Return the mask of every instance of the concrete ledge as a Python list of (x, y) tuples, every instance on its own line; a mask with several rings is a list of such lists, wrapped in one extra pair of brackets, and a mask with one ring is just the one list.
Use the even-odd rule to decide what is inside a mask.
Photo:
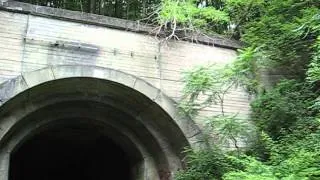
[[(33, 15), (38, 16), (57, 19), (68, 21), (81, 23), (94, 25), (106, 27), (128, 31), (136, 32), (146, 34), (150, 34), (154, 27), (144, 25), (138, 21), (133, 21), (116, 18), (93, 14), (81, 12), (62, 9), (54, 8), (43, 6), (39, 6), (10, 0), (5, 2), (0, 3), (0, 10)], [(214, 46), (232, 49), (238, 49), (242, 46), (240, 42), (220, 37), (215, 37), (197, 36), (197, 41), (195, 42), (190, 39), (184, 39), (187, 41), (191, 41), (195, 43), (206, 44), (204, 45)]]

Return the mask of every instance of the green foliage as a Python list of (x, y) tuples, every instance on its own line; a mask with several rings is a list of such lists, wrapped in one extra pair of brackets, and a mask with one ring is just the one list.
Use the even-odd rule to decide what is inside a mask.
[(180, 102), (180, 106), (184, 111), (193, 116), (197, 115), (198, 111), (214, 104), (220, 105), (220, 114), (213, 114), (212, 116), (208, 116), (206, 122), (209, 133), (214, 132), (215, 136), (218, 141), (215, 143), (219, 143), (222, 145), (231, 144), (231, 146), (239, 150), (239, 141), (247, 141), (249, 132), (252, 132), (249, 124), (242, 120), (235, 114), (226, 114), (224, 110), (224, 102), (225, 96), (233, 87), (242, 86), (248, 87), (249, 78), (248, 77), (252, 71), (247, 64), (252, 62), (242, 55), (233, 64), (220, 67), (214, 65), (197, 67), (189, 71), (185, 72), (184, 77), (185, 84), (183, 93), (184, 93), (182, 101)]
[(243, 35), (245, 28), (245, 24), (259, 18), (261, 15), (263, 11), (263, 9), (265, 5), (265, 1), (263, 0), (246, 0), (248, 1), (240, 0), (226, 0), (224, 9), (229, 15), (231, 20), (230, 21), (230, 25), (231, 25), (235, 26), (234, 27), (225, 33), (230, 34), (232, 38), (238, 39)]
[[(239, 141), (246, 142), (253, 132), (251, 125), (239, 118), (237, 114), (226, 114), (224, 111), (224, 98), (231, 88), (241, 86), (247, 89), (252, 88), (253, 84), (251, 78), (254, 74), (254, 70), (251, 65), (255, 49), (246, 49), (245, 52), (234, 63), (221, 67), (215, 65), (201, 66), (195, 68), (189, 71), (185, 72), (184, 77), (185, 82), (183, 99), (180, 106), (191, 115), (196, 115), (198, 111), (213, 104), (219, 104), (221, 108), (221, 114), (208, 117), (206, 122), (208, 131), (213, 132), (217, 141), (214, 143), (224, 146), (228, 144), (236, 149), (237, 155), (241, 155), (241, 149), (239, 146)], [(187, 158), (187, 170), (179, 172), (176, 179), (180, 180), (221, 179), (223, 174), (234, 169), (242, 168), (236, 163), (226, 154), (216, 148), (198, 152), (189, 151)]]
[(193, 101), (194, 99), (198, 97), (200, 93), (204, 94), (208, 91), (215, 88), (212, 87), (215, 82), (219, 80), (214, 78), (220, 75), (214, 67), (212, 64), (211, 66), (203, 67), (197, 67), (193, 69), (190, 71), (185, 72), (184, 80), (186, 83), (184, 87), (184, 93), (186, 94), (190, 94)]
[[(304, 121), (299, 123), (295, 127), (295, 129), (291, 130), (291, 133), (287, 132), (278, 140), (274, 141), (269, 139), (266, 144), (267, 148), (270, 152), (270, 163), (277, 165), (281, 164), (287, 159), (293, 158), (301, 152), (318, 153), (320, 149), (320, 123), (315, 119), (304, 119)], [(305, 120), (310, 120), (306, 123)], [(318, 161), (320, 159), (314, 159)]]
[(314, 51), (313, 58), (309, 66), (309, 68), (307, 72), (307, 80), (312, 83), (316, 83), (320, 81), (320, 36), (319, 36), (314, 46)]
[(197, 8), (197, 7), (193, 1), (183, 0), (178, 1), (176, 0), (163, 0), (162, 3), (162, 10), (160, 14), (160, 19), (161, 23), (166, 22), (170, 22), (174, 20), (175, 19), (178, 23), (185, 24), (191, 23), (196, 25), (203, 26), (206, 21), (207, 20), (219, 23), (220, 22), (228, 22), (229, 20), (228, 15), (222, 11), (220, 11), (212, 7), (201, 8)]
[[(229, 18), (229, 24), (228, 28), (222, 26), (222, 33), (230, 33), (235, 38), (240, 38), (245, 44), (244, 49), (240, 50), (238, 58), (231, 64), (224, 67), (217, 67), (213, 65), (204, 67), (199, 67), (186, 73), (183, 105), (194, 114), (202, 108), (215, 104), (220, 104), (222, 114), (206, 118), (209, 129), (220, 141), (225, 143), (231, 140), (237, 146), (238, 140), (244, 141), (250, 133), (246, 124), (241, 124), (237, 116), (225, 114), (223, 106), (225, 93), (226, 95), (231, 87), (244, 87), (249, 93), (257, 95), (251, 104), (252, 112), (250, 120), (257, 128), (257, 139), (246, 149), (237, 148), (238, 153), (234, 156), (226, 155), (230, 152), (222, 153), (227, 160), (223, 167), (229, 166), (223, 176), (210, 173), (216, 167), (217, 163), (208, 163), (210, 157), (200, 153), (196, 158), (203, 161), (188, 162), (186, 170), (179, 173), (179, 180), (214, 179), (239, 180), (237, 179), (253, 180), (260, 179), (271, 180), (282, 179), (280, 180), (320, 179), (320, 112), (320, 96), (319, 92), (320, 74), (320, 17), (319, 12), (320, 2), (316, 0), (285, 0), (281, 1), (275, 0), (266, 1), (260, 0), (245, 1), (241, 0), (226, 0), (214, 7), (218, 10), (228, 14)], [(275, 84), (273, 88), (265, 90), (259, 74), (263, 72), (276, 72), (287, 78)], [(201, 16), (194, 16), (198, 21), (207, 22)], [(214, 153), (215, 151), (210, 150), (205, 153)], [(248, 154), (242, 157), (241, 154)], [(194, 167), (202, 167), (198, 169)]]
[(262, 0), (252, 0), (248, 1), (238, 0), (212, 0), (206, 1), (206, 6), (202, 8), (197, 7), (197, 3), (203, 2), (200, 0), (196, 1), (188, 0), (162, 0), (160, 11), (162, 13), (159, 14), (160, 24), (168, 22), (173, 22), (179, 24), (180, 29), (185, 30), (191, 32), (204, 32), (208, 34), (215, 34), (217, 33), (227, 35), (231, 35), (231, 37), (238, 39), (244, 30), (242, 29), (246, 23), (250, 22), (259, 17), (263, 8), (266, 3)]
[(286, 136), (282, 140), (278, 141), (274, 141), (265, 137), (267, 140), (267, 147), (271, 152), (271, 159), (268, 163), (263, 163), (256, 160), (251, 157), (247, 157), (246, 159), (238, 159), (245, 168), (245, 170), (233, 172), (229, 172), (224, 175), (225, 179), (236, 179), (241, 177), (243, 179), (250, 179), (255, 178), (260, 179), (281, 179), (285, 180), (290, 179), (294, 180), (305, 179), (320, 179), (320, 161), (319, 156), (320, 158), (319, 147), (320, 149), (319, 131), (309, 134), (302, 134), (300, 130), (299, 133), (296, 132)]
[[(229, 92), (231, 88), (235, 88), (240, 87), (244, 88), (248, 93), (252, 94), (256, 93), (259, 86), (259, 79), (257, 71), (258, 71), (259, 62), (256, 60), (260, 56), (256, 48), (247, 48), (239, 51), (240, 54), (237, 58), (233, 63), (223, 66), (219, 66), (215, 64), (204, 66), (199, 66), (192, 69), (184, 73), (183, 80), (185, 84), (183, 91), (183, 100), (181, 106), (185, 111), (192, 115), (196, 114), (198, 110), (204, 108), (213, 104), (221, 104), (221, 113), (224, 114), (223, 110), (224, 96)], [(199, 96), (202, 96), (201, 100), (199, 100)]]
[[(222, 146), (229, 144), (229, 147), (234, 148), (238, 151), (240, 151), (239, 142), (239, 141), (243, 143), (248, 141), (248, 137), (249, 138), (251, 133), (254, 134), (254, 132), (251, 127), (245, 120), (238, 118), (236, 114), (234, 115), (222, 115), (214, 116), (210, 118), (208, 118), (206, 123), (209, 128), (210, 132), (216, 132), (214, 136), (215, 136), (216, 139), (218, 144)], [(232, 143), (230, 146), (230, 142)]]
[(178, 172), (175, 177), (176, 180), (210, 180), (221, 179), (223, 175), (224, 174), (229, 171), (240, 168), (237, 163), (232, 161), (228, 156), (219, 149), (215, 148), (211, 148), (213, 149), (199, 151), (187, 150), (186, 164), (188, 168), (187, 170), (181, 171)]
[[(320, 107), (319, 88), (319, 40), (315, 41), (319, 35), (319, 21), (315, 21), (318, 17), (318, 2), (312, 1), (306, 2), (288, 0), (284, 1), (272, 1), (264, 2), (256, 1), (253, 5), (255, 12), (250, 12), (247, 17), (251, 17), (250, 13), (255, 14), (240, 26), (245, 34), (241, 38), (250, 46), (241, 50), (237, 59), (231, 64), (224, 67), (201, 67), (187, 73), (185, 91), (185, 97), (189, 97), (189, 108), (201, 103), (199, 96), (206, 96), (203, 108), (215, 103), (223, 104), (223, 95), (227, 93), (230, 87), (243, 87), (249, 92), (257, 95), (255, 100), (251, 103), (252, 111), (251, 120), (261, 133), (252, 146), (248, 147), (249, 151), (238, 150), (237, 156), (228, 156), (227, 164), (238, 164), (226, 172), (221, 176), (211, 176), (201, 177), (208, 171), (215, 168), (216, 164), (209, 164), (199, 160), (196, 164), (189, 163), (187, 167), (202, 166), (198, 163), (206, 163), (205, 169), (192, 168), (192, 171), (185, 170), (179, 174), (180, 180), (189, 179), (224, 179), (228, 180), (247, 179), (264, 179), (268, 180), (279, 179), (284, 180), (319, 179), (320, 165), (320, 142), (319, 113)], [(248, 126), (240, 124), (237, 117), (223, 114), (223, 105), (221, 115), (206, 118), (211, 131), (212, 131), (220, 141), (227, 142), (231, 139), (237, 148), (237, 140), (242, 137), (248, 138)], [(287, 76), (292, 80), (284, 80), (275, 85), (272, 89), (265, 91), (260, 83), (259, 70), (264, 69), (271, 69), (276, 66), (281, 67), (283, 71), (287, 71)], [(247, 7), (250, 2), (230, 1), (227, 7)], [(312, 58), (307, 74), (307, 82), (304, 75), (306, 67)], [(251, 155), (246, 157), (239, 156), (242, 152)], [(204, 159), (209, 158), (203, 155)]]
[[(232, 82), (230, 77), (224, 72), (226, 72), (224, 68), (218, 67), (214, 65), (207, 66), (200, 66), (193, 69), (184, 73), (184, 79), (185, 85), (183, 91), (183, 99), (181, 103), (181, 107), (187, 112), (191, 115), (195, 115), (200, 110), (204, 108), (213, 104), (223, 103), (224, 96), (229, 90), (233, 86), (233, 82)], [(200, 95), (202, 98), (200, 99)]]
[(225, 174), (223, 177), (224, 180), (277, 180), (276, 176), (274, 176), (272, 169), (272, 167), (268, 166), (257, 160), (251, 157), (245, 157), (247, 156), (240, 158), (233, 157), (241, 164), (245, 167), (244, 170), (236, 171), (231, 171)]
[[(160, 27), (165, 27), (164, 31), (165, 30), (172, 32), (174, 34), (180, 31), (185, 32), (191, 32), (199, 30), (205, 31), (208, 30), (208, 24), (212, 24), (210, 27), (210, 31), (214, 31), (222, 34), (221, 27), (229, 22), (229, 18), (228, 14), (211, 6), (211, 7), (198, 8), (195, 2), (190, 0), (162, 0), (159, 14), (157, 18), (158, 24), (160, 24)], [(170, 24), (170, 27), (166, 26)]]
[(226, 67), (225, 68), (224, 70), (225, 76), (230, 78), (230, 79), (236, 87), (243, 87), (247, 92), (251, 94), (255, 94), (259, 88), (259, 78), (258, 71), (261, 66), (261, 65), (258, 59), (263, 55), (260, 55), (257, 48), (248, 47), (241, 50), (239, 50), (239, 54), (234, 62)]
[(318, 152), (310, 152), (306, 151), (302, 149), (292, 154), (289, 158), (282, 161), (279, 165), (275, 167), (275, 171), (277, 176), (283, 177), (286, 179), (319, 179), (320, 177), (320, 158), (319, 160), (320, 153)]
[(211, 149), (204, 151), (197, 152), (189, 151), (188, 161), (187, 163), (188, 169), (184, 171), (180, 171), (175, 179), (182, 180), (215, 179), (234, 180), (255, 180), (259, 179), (270, 180), (299, 180), (303, 179), (308, 180), (316, 180), (320, 178), (320, 123), (318, 122), (316, 131), (309, 134), (302, 134), (296, 132), (285, 137), (280, 141), (274, 141), (265, 134), (263, 136), (268, 147), (267, 147), (271, 152), (271, 160), (267, 162), (262, 162), (252, 157), (244, 155), (238, 156), (228, 155), (228, 153), (215, 149)]
[(311, 27), (310, 19), (316, 16), (319, 11), (319, 1), (312, 0), (306, 1), (289, 0), (279, 1), (273, 0), (266, 3), (260, 18), (256, 19), (246, 24), (245, 32), (242, 38), (243, 41), (253, 47), (259, 47), (259, 50), (265, 55), (264, 62), (270, 66), (277, 67), (281, 67), (282, 71), (286, 71), (288, 75), (293, 75), (296, 77), (303, 77), (307, 65), (312, 53), (311, 54), (310, 47), (314, 44), (316, 31), (308, 31)]
[(299, 83), (293, 80), (288, 80), (286, 81), (282, 81), (271, 90), (262, 95), (258, 96), (251, 104), (252, 110), (252, 120), (260, 130), (264, 131), (268, 134), (274, 139), (278, 138), (284, 130), (288, 130), (293, 127), (298, 120), (310, 116), (314, 113), (310, 108), (313, 104), (316, 94), (312, 92), (311, 87), (304, 83)]
[(303, 134), (301, 130), (297, 132), (290, 134), (278, 141), (274, 141), (265, 134), (263, 135), (266, 140), (267, 149), (271, 150), (271, 160), (267, 162), (261, 162), (251, 157), (241, 158), (237, 158), (240, 164), (245, 167), (244, 170), (233, 171), (229, 172), (224, 175), (224, 179), (229, 180), (246, 179), (279, 179), (283, 180), (318, 179), (320, 178), (320, 151), (320, 138), (319, 128), (320, 122), (317, 125), (318, 130), (310, 134)]

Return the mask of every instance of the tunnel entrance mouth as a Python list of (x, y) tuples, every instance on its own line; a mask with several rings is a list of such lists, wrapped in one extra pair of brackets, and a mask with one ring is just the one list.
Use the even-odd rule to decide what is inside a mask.
[(130, 180), (134, 179), (133, 170), (138, 161), (137, 157), (132, 157), (116, 142), (110, 137), (99, 132), (96, 127), (87, 123), (73, 123), (78, 120), (69, 120), (68, 122), (53, 126), (48, 126), (35, 133), (21, 144), (10, 156), (9, 180), (70, 180), (70, 179), (85, 180), (113, 179)]
[[(180, 114), (174, 101), (168, 97), (158, 89), (152, 86), (143, 80), (116, 70), (96, 67), (78, 66), (58, 66), (39, 70), (9, 81), (0, 87), (1, 92), (5, 92), (6, 102), (0, 106), (0, 180), (29, 179), (37, 179), (37, 176), (49, 174), (50, 164), (61, 166), (66, 160), (57, 156), (53, 156), (62, 163), (50, 163), (48, 159), (43, 163), (39, 157), (36, 162), (34, 157), (41, 154), (37, 149), (41, 147), (50, 146), (45, 142), (52, 139), (45, 136), (53, 129), (47, 129), (42, 134), (38, 129), (49, 124), (56, 126), (56, 122), (64, 119), (77, 121), (83, 118), (90, 120), (86, 123), (91, 129), (91, 133), (95, 132), (91, 125), (104, 126), (99, 131), (98, 135), (103, 137), (105, 143), (112, 147), (116, 147), (111, 142), (120, 146), (127, 158), (122, 163), (131, 174), (121, 171), (117, 172), (117, 178), (109, 178), (116, 179), (130, 178), (134, 180), (143, 179), (171, 179), (175, 172), (182, 168), (182, 160), (184, 156), (182, 152), (184, 147), (198, 147), (202, 134), (190, 117)], [(93, 171), (88, 168), (82, 171), (78, 166), (82, 167), (84, 163), (77, 163), (73, 171), (79, 171), (79, 180), (87, 174), (103, 174), (102, 171)], [(91, 146), (83, 141), (66, 149), (77, 149), (77, 151), (84, 151), (83, 146)], [(55, 178), (62, 179), (73, 174), (65, 168), (60, 167), (59, 171), (66, 172), (67, 176)], [(38, 77), (48, 77), (42, 74), (54, 74), (54, 79), (38, 79)], [(47, 148), (46, 152), (57, 147), (64, 147), (63, 143), (58, 144), (52, 148)], [(31, 86), (21, 87), (30, 80), (34, 82)], [(31, 177), (20, 177), (16, 175), (25, 173)], [(116, 173), (110, 172), (109, 177)], [(99, 154), (94, 151), (90, 154)], [(84, 157), (81, 162), (86, 162)], [(32, 76), (36, 79), (28, 79)], [(41, 170), (46, 172), (40, 174)]]

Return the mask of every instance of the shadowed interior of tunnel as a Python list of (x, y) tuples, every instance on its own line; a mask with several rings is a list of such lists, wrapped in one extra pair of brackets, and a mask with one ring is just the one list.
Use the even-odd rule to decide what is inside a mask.
[[(76, 77), (55, 80), (46, 82), (28, 89), (16, 95), (0, 107), (0, 127), (7, 127), (0, 141), (0, 160), (6, 163), (5, 170), (8, 174), (8, 180), (46, 180), (57, 179), (61, 180), (68, 179), (86, 180), (113, 179), (125, 180), (150, 179), (164, 179), (161, 177), (169, 177), (182, 166), (181, 161), (184, 156), (182, 152), (184, 147), (188, 147), (189, 142), (181, 128), (189, 128), (189, 124), (184, 124), (179, 127), (180, 117), (177, 122), (168, 113), (175, 114), (176, 109), (171, 109), (171, 101), (161, 94), (157, 95), (159, 99), (155, 100), (149, 98), (141, 92), (116, 82), (101, 79)], [(163, 109), (168, 105), (168, 112)], [(10, 155), (10, 163), (6, 157)], [(8, 152), (7, 155), (1, 152)]]
[(13, 180), (88, 180), (111, 179), (130, 180), (132, 179), (132, 167), (135, 162), (125, 152), (121, 147), (112, 140), (104, 135), (98, 133), (98, 131), (93, 127), (88, 127), (84, 125), (69, 124), (62, 127), (58, 127), (47, 129), (33, 136), (24, 142), (12, 155), (10, 161), (10, 170), (9, 179)]

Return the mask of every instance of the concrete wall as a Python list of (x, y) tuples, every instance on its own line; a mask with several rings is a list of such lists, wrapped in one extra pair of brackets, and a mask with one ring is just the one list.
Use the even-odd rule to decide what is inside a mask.
[[(19, 8), (12, 9), (7, 7), (1, 7), (0, 13), (0, 83), (24, 73), (32, 71), (49, 66), (71, 64), (92, 65), (110, 68), (125, 72), (141, 78), (152, 84), (170, 97), (177, 101), (181, 95), (181, 91), (183, 86), (182, 77), (182, 72), (196, 65), (204, 65), (213, 63), (224, 64), (231, 62), (236, 57), (236, 51), (232, 49), (217, 47), (210, 45), (198, 44), (187, 42), (170, 42), (167, 44), (161, 44), (152, 36), (146, 34), (106, 27), (100, 24), (85, 23), (73, 18), (64, 18), (52, 16), (47, 16), (43, 13), (32, 13), (23, 11)], [(228, 95), (225, 104), (225, 112), (239, 113), (243, 116), (247, 116), (249, 112), (249, 96), (238, 88)], [(205, 110), (201, 113), (203, 115), (214, 112), (219, 112), (219, 104)], [(50, 9), (58, 14), (67, 10), (55, 10), (51, 8), (47, 8), (46, 12), (50, 13)], [(69, 14), (78, 15), (77, 17), (85, 16), (81, 13), (68, 11)], [(32, 6), (35, 12), (37, 12), (37, 6)], [(103, 20), (104, 17), (99, 16), (99, 20)], [(196, 120), (201, 123), (201, 117)]]

